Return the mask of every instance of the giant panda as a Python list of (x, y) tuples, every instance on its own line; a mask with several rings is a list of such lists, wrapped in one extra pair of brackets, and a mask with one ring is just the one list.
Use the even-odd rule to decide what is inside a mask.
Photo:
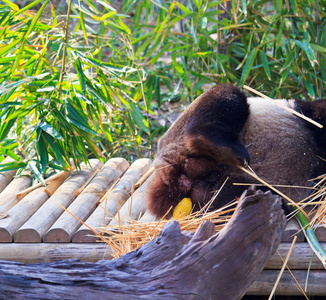
[(284, 105), (311, 118), (325, 127), (320, 128), (293, 114), (284, 108), (267, 99), (261, 98), (247, 98), (244, 92), (237, 87), (229, 84), (221, 84), (211, 88), (196, 99), (180, 116), (158, 142), (158, 151), (154, 160), (155, 171), (149, 180), (147, 191), (147, 206), (150, 212), (158, 218), (162, 218), (170, 209), (167, 217), (171, 216), (174, 207), (185, 197), (189, 197), (196, 211), (201, 209), (212, 197), (219, 188), (224, 185), (212, 204), (211, 209), (219, 208), (239, 196), (249, 186), (243, 185), (234, 185), (234, 183), (256, 183), (255, 179), (242, 171), (238, 166), (248, 164), (255, 173), (262, 179), (273, 185), (283, 185), (292, 187), (279, 187), (278, 189), (294, 201), (299, 201), (307, 197), (310, 191), (301, 187), (311, 186), (311, 179), (326, 172), (326, 100), (307, 102), (296, 100), (276, 100)]

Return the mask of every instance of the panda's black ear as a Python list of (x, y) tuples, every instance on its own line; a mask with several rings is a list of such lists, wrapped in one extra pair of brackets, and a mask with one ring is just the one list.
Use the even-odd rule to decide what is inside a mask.
[(231, 85), (223, 84), (212, 88), (201, 96), (185, 128), (185, 138), (186, 146), (193, 154), (209, 156), (218, 163), (232, 165), (246, 162), (249, 163), (249, 155), (245, 147), (239, 142), (239, 135), (249, 115), (249, 107), (246, 96), (239, 88)]

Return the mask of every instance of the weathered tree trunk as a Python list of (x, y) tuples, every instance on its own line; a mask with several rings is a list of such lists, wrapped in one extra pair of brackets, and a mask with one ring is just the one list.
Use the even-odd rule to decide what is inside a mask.
[(267, 259), (279, 244), (286, 221), (281, 205), (281, 199), (269, 192), (263, 193), (252, 188), (243, 194), (236, 210), (230, 221), (220, 233), (214, 235), (214, 225), (208, 221), (203, 223), (194, 235), (186, 232), (182, 233), (178, 222), (173, 221), (166, 225), (159, 236), (136, 251), (127, 254), (117, 259), (110, 261), (103, 260), (97, 263), (87, 263), (73, 260), (44, 264), (27, 265), (19, 263), (0, 261), (0, 290), (2, 299), (138, 299), (240, 299), (249, 286), (262, 270)]

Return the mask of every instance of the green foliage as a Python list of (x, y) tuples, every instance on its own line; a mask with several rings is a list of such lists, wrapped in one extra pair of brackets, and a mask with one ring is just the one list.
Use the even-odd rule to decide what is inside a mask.
[(131, 159), (143, 155), (151, 156), (151, 146), (165, 129), (155, 122), (155, 112), (166, 107), (166, 103), (183, 99), (193, 99), (203, 92), (205, 84), (217, 82), (231, 82), (241, 86), (245, 84), (275, 98), (299, 98), (312, 99), (325, 97), (326, 63), (326, 34), (325, 1), (300, 1), (294, 0), (226, 1), (191, 0), (185, 1), (124, 0), (120, 12), (113, 8), (108, 0), (94, 2), (87, 0), (75, 2), (62, 17), (48, 1), (37, 0), (22, 8), (6, 0), (0, 7), (0, 155), (13, 157), (18, 162), (10, 165), (14, 168), (25, 168), (29, 166), (38, 177), (52, 168), (68, 168), (71, 159), (77, 164), (88, 159), (91, 155), (101, 158), (122, 155)]
[[(223, 1), (183, 1), (182, 3), (165, 1), (163, 7), (153, 1), (140, 1), (124, 0), (124, 13), (135, 11), (135, 15), (145, 16), (145, 20), (155, 14), (151, 12), (155, 3), (158, 10), (156, 21), (151, 20), (150, 25), (140, 18), (134, 18), (134, 26), (140, 30), (132, 30), (137, 38), (134, 44), (136, 53), (143, 51), (151, 63), (155, 63), (162, 54), (168, 52), (172, 58), (172, 67), (169, 73), (182, 81), (183, 94), (188, 93), (193, 97), (201, 93), (203, 84), (214, 81), (221, 82), (232, 82), (241, 86), (245, 84), (276, 98), (289, 98), (294, 97), (309, 100), (325, 97), (326, 69), (326, 34), (325, 1), (307, 1), (287, 0), (235, 1), (227, 2), (226, 8)], [(182, 20), (182, 32), (175, 32), (175, 25)], [(145, 32), (145, 27), (153, 29), (150, 33)]]
[[(150, 135), (151, 131), (148, 120), (149, 110), (140, 91), (146, 76), (144, 69), (139, 67), (133, 54), (130, 42), (130, 30), (122, 21), (124, 17), (120, 15), (106, 2), (101, 1), (102, 7), (101, 11), (91, 2), (86, 1), (73, 8), (72, 21), (67, 32), (64, 27), (68, 20), (59, 21), (57, 13), (48, 1), (36, 1), (28, 5), (28, 9), (37, 8), (35, 13), (25, 8), (20, 9), (14, 4), (6, 0), (7, 6), (0, 6), (1, 24), (0, 39), (1, 43), (0, 74), (0, 104), (1, 108), (0, 145), (1, 154), (9, 155), (16, 160), (20, 160), (16, 153), (22, 157), (22, 164), (12, 164), (13, 168), (29, 167), (35, 175), (46, 173), (49, 168), (65, 169), (69, 167), (71, 157), (76, 165), (83, 161), (87, 161), (90, 155), (103, 158), (113, 155), (118, 143), (120, 147), (139, 150), (135, 155), (141, 155), (142, 135)], [(103, 146), (103, 135), (108, 139), (108, 145)]]

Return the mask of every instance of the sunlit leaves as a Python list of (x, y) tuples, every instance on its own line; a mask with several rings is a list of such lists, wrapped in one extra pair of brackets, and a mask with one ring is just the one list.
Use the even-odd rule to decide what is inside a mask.
[[(0, 156), (10, 156), (16, 160), (15, 167), (26, 168), (29, 162), (35, 162), (34, 176), (44, 175), (51, 168), (60, 169), (67, 168), (71, 158), (76, 165), (92, 156), (99, 157), (117, 155), (123, 155), (130, 159), (143, 155), (151, 155), (150, 145), (157, 140), (163, 129), (157, 123), (155, 114), (165, 103), (183, 99), (192, 100), (215, 82), (230, 82), (240, 85), (246, 84), (276, 98), (285, 97), (305, 98), (309, 100), (325, 97), (326, 71), (326, 31), (325, 8), (321, 5), (317, 8), (316, 1), (302, 2), (292, 0), (254, 1), (194, 0), (188, 1), (124, 0), (118, 10), (107, 0), (92, 1), (88, 0), (76, 2), (72, 9), (73, 14), (67, 43), (64, 30), (65, 12), (59, 16), (55, 2), (36, 0), (21, 8), (8, 0), (0, 8)], [(63, 62), (62, 55), (64, 47), (68, 51), (62, 86), (59, 80)], [(60, 85), (62, 93), (57, 93)]]
[[(37, 0), (20, 9), (14, 4), (9, 7), (0, 6), (4, 12), (0, 18), (0, 69), (0, 156), (10, 156), (21, 163), (14, 163), (7, 168), (29, 168), (40, 181), (49, 168), (63, 169), (69, 167), (69, 161), (71, 157), (77, 166), (83, 161), (87, 162), (90, 155), (102, 158), (102, 151), (109, 157), (113, 154), (115, 146), (107, 145), (110, 150), (105, 151), (102, 140), (107, 136), (108, 142), (114, 144), (119, 135), (129, 143), (127, 147), (132, 147), (132, 143), (136, 143), (139, 150), (142, 140), (138, 134), (149, 133), (149, 126), (145, 110), (140, 97), (134, 102), (130, 103), (142, 81), (146, 79), (145, 73), (135, 64), (129, 48), (118, 50), (117, 45), (123, 36), (127, 41), (132, 31), (124, 23), (124, 16), (119, 14), (107, 1), (100, 1), (103, 7), (101, 11), (90, 1), (84, 1), (80, 7), (75, 7), (77, 23), (75, 31), (71, 31), (66, 48), (68, 53), (66, 67), (61, 87), (62, 93), (58, 93), (60, 71), (62, 67), (62, 50), (65, 43), (65, 35), (62, 27), (57, 27), (57, 13), (51, 5), (51, 15), (53, 23), (41, 16), (49, 1)], [(104, 60), (93, 55), (101, 54), (101, 49), (108, 47), (116, 52), (112, 57), (104, 56)], [(121, 126), (121, 115), (130, 117), (128, 126)], [(122, 90), (126, 106), (116, 102), (118, 92), (119, 97)], [(103, 122), (108, 122), (110, 120), (110, 127), (105, 127)], [(103, 130), (109, 128), (109, 132), (104, 134)], [(17, 143), (8, 143), (16, 139)], [(105, 36), (111, 36), (108, 41)], [(84, 42), (78, 45), (79, 40)], [(112, 39), (117, 40), (111, 44)]]

